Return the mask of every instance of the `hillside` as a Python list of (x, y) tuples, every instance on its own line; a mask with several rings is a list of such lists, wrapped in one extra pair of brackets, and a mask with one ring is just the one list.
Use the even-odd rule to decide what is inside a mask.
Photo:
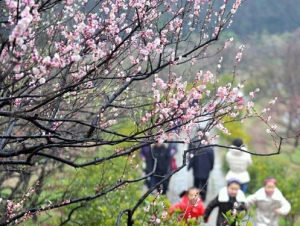
[(234, 22), (229, 30), (239, 35), (237, 36), (244, 37), (250, 35), (256, 34), (260, 34), (264, 32), (271, 34), (281, 33), (286, 32), (291, 32), (299, 27), (300, 15), (300, 1), (298, 0), (272, 1), (274, 0), (246, 0), (241, 8), (236, 13), (233, 18)]

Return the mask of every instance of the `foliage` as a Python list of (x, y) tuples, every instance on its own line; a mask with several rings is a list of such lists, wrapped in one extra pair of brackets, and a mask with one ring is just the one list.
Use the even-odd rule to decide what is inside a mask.
[(220, 136), (222, 139), (223, 140), (231, 144), (232, 144), (233, 140), (237, 138), (241, 138), (243, 141), (245, 145), (246, 145), (250, 144), (251, 140), (251, 136), (248, 131), (245, 131), (244, 124), (239, 122), (240, 121), (230, 121), (230, 118), (226, 117), (224, 120), (227, 125), (226, 126), (231, 133), (230, 135), (226, 134), (221, 134)]
[[(242, 211), (238, 213), (234, 208), (233, 210), (226, 211), (225, 215), (223, 212), (223, 215), (226, 220), (228, 225), (233, 225), (233, 224), (237, 226), (252, 226), (251, 222), (249, 220), (245, 220), (246, 212), (247, 211)], [(245, 222), (247, 223), (244, 223)]]

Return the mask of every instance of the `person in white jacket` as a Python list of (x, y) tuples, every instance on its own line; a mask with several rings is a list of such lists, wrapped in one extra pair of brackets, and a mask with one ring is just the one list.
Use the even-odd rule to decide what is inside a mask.
[(251, 195), (246, 198), (246, 204), (247, 208), (251, 207), (252, 205), (256, 205), (256, 226), (278, 226), (278, 215), (287, 215), (291, 209), (291, 205), (286, 199), (281, 192), (276, 186), (276, 180), (273, 178), (267, 178), (264, 182), (264, 187), (260, 188), (255, 194)]
[[(228, 164), (229, 168), (229, 170), (225, 178), (227, 181), (231, 178), (237, 178), (240, 182), (241, 186), (241, 190), (246, 194), (250, 177), (248, 172), (247, 169), (251, 164), (252, 166), (252, 159), (250, 154), (246, 152), (240, 151), (242, 150), (247, 151), (248, 151), (244, 145), (242, 139), (238, 138), (233, 141), (233, 142), (231, 147), (227, 153), (226, 154), (226, 160)], [(240, 148), (241, 150), (239, 150), (235, 148)]]

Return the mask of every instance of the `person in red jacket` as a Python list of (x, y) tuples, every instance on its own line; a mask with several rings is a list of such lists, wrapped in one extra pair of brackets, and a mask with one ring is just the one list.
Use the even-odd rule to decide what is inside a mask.
[(205, 211), (205, 208), (203, 203), (199, 195), (201, 191), (197, 188), (193, 187), (181, 193), (180, 196), (182, 198), (181, 201), (170, 206), (170, 215), (172, 216), (175, 211), (179, 211), (181, 214), (179, 215), (179, 219), (185, 219), (194, 218), (197, 220), (199, 216), (203, 216)]

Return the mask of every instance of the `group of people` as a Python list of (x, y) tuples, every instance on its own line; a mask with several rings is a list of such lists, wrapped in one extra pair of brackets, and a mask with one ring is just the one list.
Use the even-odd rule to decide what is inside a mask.
[[(227, 211), (231, 210), (233, 214), (239, 213), (241, 211), (248, 211), (251, 206), (256, 206), (256, 215), (255, 220), (257, 226), (278, 226), (278, 215), (284, 215), (288, 214), (291, 208), (290, 204), (277, 187), (275, 178), (265, 178), (263, 185), (257, 192), (246, 197), (246, 194), (250, 177), (247, 169), (252, 163), (251, 155), (248, 152), (241, 139), (235, 139), (230, 148), (226, 154), (226, 158), (229, 168), (225, 178), (228, 184), (221, 189), (216, 197), (208, 202), (207, 206), (203, 205), (206, 198), (210, 171), (214, 168), (214, 153), (213, 148), (203, 146), (197, 139), (193, 139), (189, 147), (191, 151), (191, 156), (189, 160), (188, 170), (193, 168), (194, 186), (181, 194), (181, 201), (170, 206), (170, 217), (175, 212), (180, 213), (180, 219), (186, 219), (193, 218), (197, 219), (202, 216), (204, 222), (208, 222), (210, 214), (214, 208), (218, 207), (219, 209), (217, 217), (216, 226), (227, 225), (236, 225), (235, 222), (229, 224), (224, 216)], [(157, 157), (157, 165), (155, 173), (151, 178), (149, 187), (155, 186), (157, 182), (162, 180), (167, 173), (171, 171), (171, 158), (177, 151), (176, 145), (167, 147), (165, 144), (156, 144), (151, 147), (152, 151), (148, 150), (148, 154), (152, 152), (153, 157)], [(162, 194), (165, 194), (168, 189), (168, 181), (163, 182), (165, 183)], [(148, 162), (149, 167), (147, 172), (151, 171), (154, 163), (152, 159), (152, 163)], [(162, 156), (162, 147), (166, 153), (165, 157)], [(144, 160), (147, 161), (146, 157)]]
[(247, 211), (252, 206), (256, 206), (256, 226), (278, 226), (278, 215), (287, 215), (292, 207), (276, 186), (276, 180), (273, 178), (268, 178), (264, 180), (264, 185), (255, 193), (247, 197), (245, 195), (241, 189), (241, 184), (238, 179), (232, 178), (227, 181), (227, 186), (222, 188), (214, 199), (210, 201), (206, 208), (200, 197), (200, 189), (194, 187), (187, 190), (182, 197), (181, 201), (170, 206), (170, 215), (173, 215), (175, 211), (181, 212), (181, 218), (186, 220), (190, 218), (198, 219), (199, 217), (203, 217), (203, 222), (208, 222), (210, 214), (214, 208), (218, 207), (219, 209), (217, 217), (216, 226), (235, 225), (235, 221), (229, 223), (224, 215), (231, 210), (231, 214), (235, 214), (235, 216), (242, 211)]

